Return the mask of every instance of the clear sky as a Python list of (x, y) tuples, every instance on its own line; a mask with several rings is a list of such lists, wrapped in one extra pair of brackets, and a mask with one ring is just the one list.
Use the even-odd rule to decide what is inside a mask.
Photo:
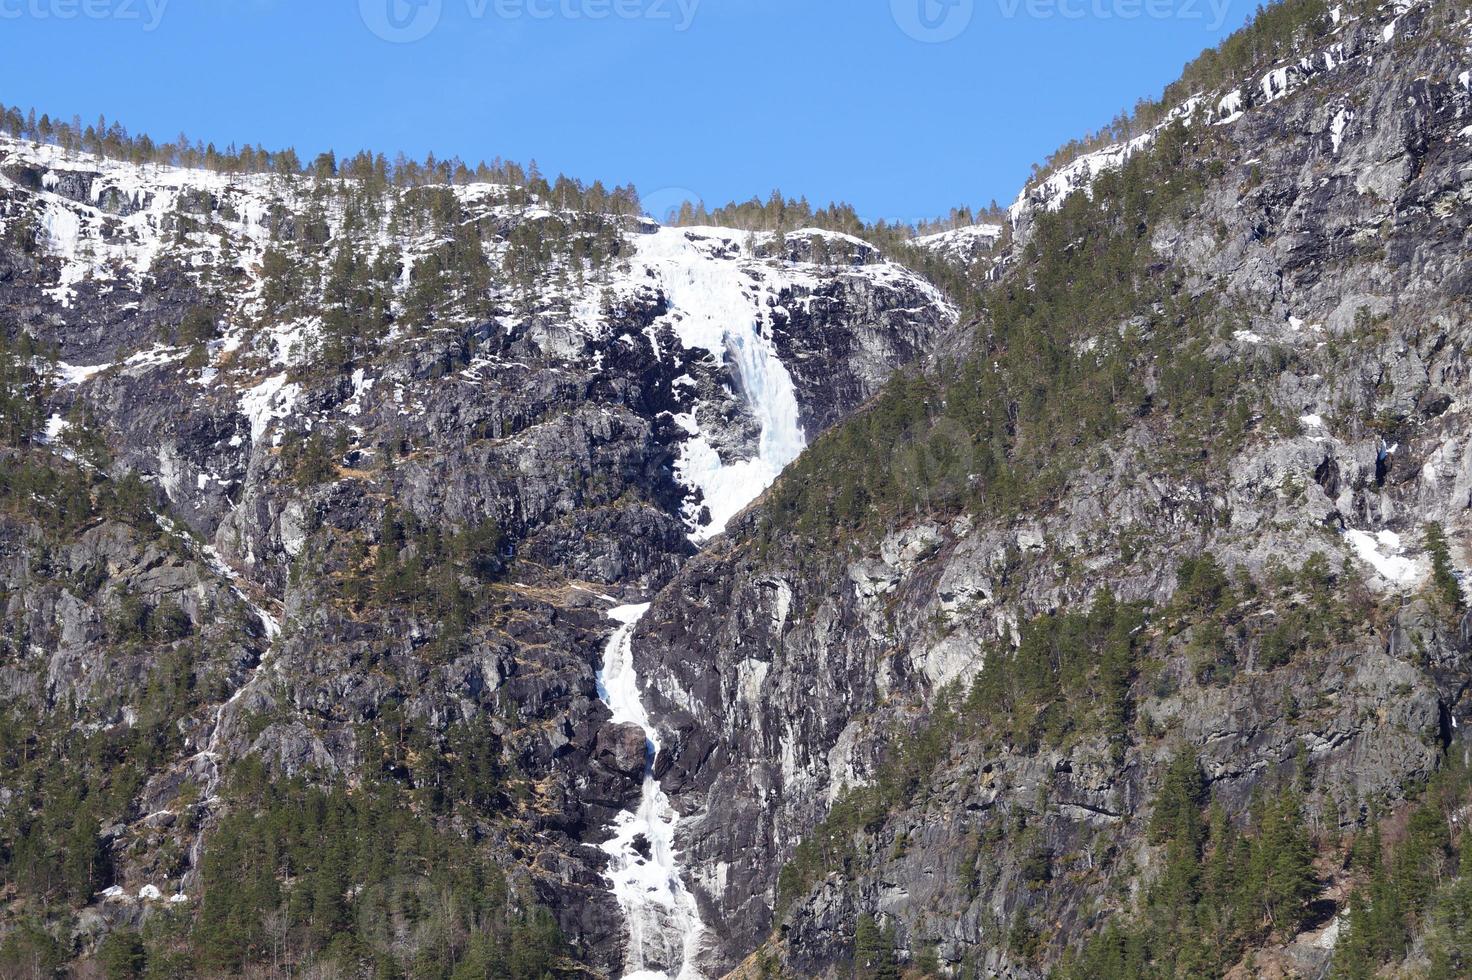
[(1252, 0), (0, 0), (0, 101), (91, 121), (102, 112), (138, 133), (296, 147), (304, 158), (328, 148), (483, 158), (536, 159), (544, 171), (637, 186), (647, 199), (693, 194), (712, 204), (782, 190), (821, 203), (848, 199), (865, 217), (913, 219), (939, 214), (953, 205), (1011, 201), (1035, 161), (1174, 79), (1183, 63), (1245, 21)]

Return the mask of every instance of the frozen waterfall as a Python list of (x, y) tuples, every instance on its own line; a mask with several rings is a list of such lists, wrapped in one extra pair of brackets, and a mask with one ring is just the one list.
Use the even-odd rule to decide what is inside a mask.
[[(692, 413), (679, 419), (689, 434), (675, 468), (683, 483), (699, 491), (710, 520), (701, 520), (696, 507), (686, 514), (699, 543), (721, 534), (729, 520), (766, 490), (807, 445), (793, 381), (764, 328), (775, 289), (745, 272), (740, 261), (711, 251), (712, 244), (727, 245), (726, 233), (663, 228), (639, 242), (639, 259), (657, 278), (670, 306), (669, 323), (686, 349), (702, 349), (730, 364), (742, 397), (761, 426), (760, 440), (747, 458), (725, 459), (703, 435)], [(623, 980), (704, 980), (696, 962), (705, 930), (696, 901), (681, 879), (675, 836), (679, 816), (653, 773), (660, 738), (644, 707), (633, 658), (633, 634), (648, 605), (613, 608), (608, 615), (620, 624), (608, 643), (598, 681), (599, 694), (613, 711), (613, 722), (637, 725), (646, 733), (646, 764), (638, 809), (621, 813), (614, 822), (614, 837), (602, 847), (610, 858), (608, 877), (629, 926), (629, 940)]]
[(671, 307), (670, 324), (686, 349), (702, 349), (732, 364), (741, 395), (761, 425), (761, 436), (753, 458), (725, 460), (703, 435), (693, 416), (681, 418), (691, 437), (683, 447), (676, 469), (683, 482), (700, 490), (710, 514), (709, 523), (688, 515), (696, 528), (692, 537), (699, 543), (719, 535), (732, 517), (761, 494), (807, 446), (793, 381), (765, 330), (768, 301), (776, 295), (772, 287), (745, 274), (739, 260), (711, 254), (710, 247), (733, 233), (716, 230), (662, 228), (640, 241), (639, 258), (654, 272)]
[(613, 712), (613, 722), (637, 725), (646, 733), (646, 759), (641, 796), (637, 810), (621, 812), (614, 824), (615, 836), (602, 847), (610, 858), (608, 875), (630, 931), (623, 980), (704, 980), (695, 962), (704, 929), (696, 901), (681, 880), (675, 846), (675, 830), (679, 817), (654, 775), (654, 761), (659, 749), (659, 737), (642, 703), (632, 654), (632, 637), (639, 619), (649, 610), (648, 604), (615, 608), (608, 615), (621, 624), (608, 643), (598, 681), (599, 694)]

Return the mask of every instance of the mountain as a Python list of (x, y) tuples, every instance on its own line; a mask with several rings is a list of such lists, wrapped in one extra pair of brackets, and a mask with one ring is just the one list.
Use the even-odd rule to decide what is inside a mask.
[[(1472, 787), (1466, 743), (1472, 631), (1464, 585), (1472, 485), (1465, 428), (1472, 17), (1448, 2), (1360, 4), (1286, 0), (1189, 66), (1159, 102), (1058, 153), (1017, 198), (1006, 222), (910, 237), (831, 208), (813, 227), (664, 227), (640, 216), (631, 194), (488, 167), (476, 174), (206, 156), (185, 168), (120, 137), (0, 138), (0, 974), (148, 976), (271, 974), (438, 977), (1117, 976), (1465, 975), (1472, 957), (1461, 856)], [(715, 214), (767, 220), (761, 202)]]
[[(859, 241), (817, 230), (774, 237), (658, 226), (627, 214), (560, 208), (518, 187), (479, 184), (400, 187), (349, 178), (220, 173), (127, 163), (9, 138), (0, 143), (0, 302), (7, 340), (3, 662), (6, 713), (5, 878), (17, 882), (14, 911), (84, 907), (58, 955), (84, 952), (107, 930), (198, 910), (190, 947), (212, 968), (235, 970), (283, 942), (309, 958), (372, 898), (408, 963), (444, 934), (548, 908), (579, 960), (614, 968), (625, 928), (599, 844), (622, 807), (641, 795), (644, 741), (597, 694), (612, 605), (648, 599), (815, 437), (956, 324), (957, 313), (936, 288)], [(420, 872), (418, 863), (442, 852), (505, 884), (497, 904), (438, 917), (410, 913), (434, 889), (483, 887)], [(312, 840), (346, 819), (355, 829), (330, 868), (250, 830), (284, 821), (272, 836)], [(280, 901), (317, 935), (278, 937), (261, 921)], [(53, 859), (85, 838), (99, 855), (59, 881)], [(357, 854), (372, 840), (409, 834), (421, 842), (404, 854)], [(286, 883), (330, 876), (321, 904)], [(255, 889), (230, 896), (240, 860), (253, 865)], [(298, 827), (292, 814), (314, 804), (329, 815)]]
[[(905, 374), (854, 418), (817, 441), (757, 509), (677, 576), (641, 623), (632, 643), (669, 747), (666, 778), (688, 854), (708, 872), (691, 877), (720, 935), (718, 964), (761, 975), (873, 975), (883, 946), (903, 963), (965, 976), (1323, 975), (1343, 934), (1361, 936), (1340, 958), (1458, 964), (1464, 947), (1436, 933), (1433, 895), (1406, 901), (1403, 941), (1372, 941), (1351, 925), (1349, 893), (1371, 894), (1373, 873), (1345, 857), (1390, 813), (1406, 820), (1429, 779), (1451, 801), (1437, 815), (1455, 836), (1463, 818), (1468, 631), (1460, 579), (1467, 562), (1465, 391), (1469, 27), (1465, 12), (1441, 4), (1321, 9), (1264, 60), (1160, 109), (1133, 136), (1066, 161), (1023, 191), (966, 357)], [(1270, 859), (1308, 879), (1291, 909), (1253, 905)], [(1174, 759), (1198, 775), (1187, 821), (1160, 817)], [(1281, 805), (1312, 837), (1276, 851), (1265, 838)], [(1213, 883), (1194, 876), (1213, 859), (1229, 865)]]

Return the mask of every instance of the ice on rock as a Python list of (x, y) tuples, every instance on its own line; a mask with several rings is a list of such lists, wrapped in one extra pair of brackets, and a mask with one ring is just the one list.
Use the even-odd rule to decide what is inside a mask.
[(1243, 113), (1243, 96), (1241, 90), (1234, 90), (1222, 98), (1218, 103), (1217, 110), (1218, 119), (1215, 125), (1229, 125), (1241, 117)]
[(269, 378), (243, 394), (240, 402), (241, 412), (250, 420), (252, 441), (255, 445), (260, 443), (272, 421), (288, 417), (294, 408), (300, 389), (300, 385), (287, 383), (287, 375), (283, 373)]
[(598, 693), (613, 713), (612, 723), (636, 725), (646, 733), (646, 760), (641, 795), (637, 810), (621, 812), (614, 822), (614, 837), (601, 847), (611, 860), (607, 874), (615, 896), (626, 919), (630, 936), (622, 980), (705, 980), (696, 963), (705, 930), (696, 900), (682, 882), (675, 842), (678, 815), (654, 774), (654, 762), (660, 748), (659, 736), (643, 704), (633, 657), (633, 632), (650, 605), (616, 607), (608, 615), (620, 625), (608, 643), (597, 679)]
[(1271, 70), (1261, 79), (1261, 85), (1264, 95), (1265, 101), (1270, 102), (1288, 92), (1289, 88), (1289, 69), (1285, 67)]
[[(807, 446), (794, 385), (767, 331), (767, 302), (777, 291), (747, 275), (740, 260), (716, 257), (708, 250), (710, 239), (697, 230), (662, 228), (639, 242), (639, 260), (654, 274), (671, 308), (667, 321), (685, 349), (700, 349), (732, 364), (741, 393), (762, 427), (756, 455), (748, 459), (727, 459), (703, 436), (693, 416), (681, 419), (690, 435), (675, 466), (683, 483), (699, 490), (710, 520), (698, 519), (695, 507), (687, 514), (699, 543), (722, 533), (730, 519), (760, 495)], [(712, 236), (729, 234), (712, 230)]]

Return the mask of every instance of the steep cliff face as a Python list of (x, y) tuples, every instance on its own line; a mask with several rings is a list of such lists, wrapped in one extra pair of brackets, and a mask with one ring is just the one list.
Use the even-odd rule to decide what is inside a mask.
[[(40, 376), (31, 391), (51, 420), (12, 451), (11, 463), (54, 470), (90, 504), (59, 525), (20, 505), (27, 487), (7, 485), (2, 573), (4, 710), (39, 727), (25, 758), (65, 754), (66, 729), (88, 729), (107, 752), (158, 736), (123, 778), (88, 787), (104, 830), (103, 894), (83, 901), (87, 931), (203, 900), (214, 829), (239, 807), (231, 778), (248, 759), (277, 779), (390, 787), (419, 812), (467, 758), (463, 732), (473, 732), (497, 775), (493, 793), (463, 803), (452, 824), (550, 909), (584, 962), (620, 974), (627, 934), (603, 848), (619, 813), (640, 801), (643, 759), (598, 693), (613, 604), (650, 596), (814, 438), (955, 325), (957, 313), (932, 286), (857, 241), (813, 230), (782, 241), (716, 229), (666, 229), (634, 216), (555, 207), (516, 188), (487, 185), (396, 188), (343, 178), (240, 176), (119, 163), (0, 138), (0, 326), (35, 339)], [(24, 829), (48, 795), (0, 782), (0, 807)]]
[[(658, 767), (678, 809), (695, 889), (721, 937), (715, 961), (730, 969), (762, 942), (796, 975), (829, 973), (852, 954), (856, 921), (869, 914), (894, 927), (902, 959), (934, 950), (943, 966), (1018, 977), (1039, 973), (1108, 917), (1122, 920), (1163, 859), (1143, 833), (1167, 760), (1184, 747), (1200, 759), (1212, 796), (1242, 821), (1253, 798), (1298, 781), (1309, 790), (1308, 819), (1333, 833), (1365, 826), (1371, 807), (1392, 807), (1442, 765), (1468, 720), (1468, 625), (1424, 597), (1437, 555), (1426, 528), (1445, 526), (1454, 568), (1466, 568), (1471, 483), (1465, 428), (1471, 94), (1467, 16), (1445, 5), (1404, 5), (1361, 16), (1338, 10), (1294, 57), (1196, 95), (1144, 136), (1078, 160), (1023, 193), (1013, 211), (1015, 237), (994, 290), (1048, 292), (1037, 257), (1080, 248), (1084, 235), (1111, 235), (1141, 188), (1127, 162), (1172, 157), (1154, 191), (1171, 200), (1124, 234), (1145, 237), (1139, 281), (1169, 283), (1116, 322), (1060, 326), (1075, 362), (1120, 363), (1116, 392), (1138, 384), (1138, 399), (1093, 446), (1060, 445), (1047, 492), (998, 507), (989, 452), (945, 414), (867, 465), (902, 468), (917, 444), (933, 466), (937, 500), (859, 509), (857, 518), (803, 524), (784, 519), (784, 487), (675, 577), (633, 639), (667, 745)], [(1035, 623), (1083, 612), (1107, 589), (1120, 603), (1145, 603), (1116, 722), (1098, 720), (1096, 683), (1037, 704), (1037, 726), (1018, 725), (1011, 706), (964, 697), (986, 664), (1023, 663)], [(1331, 872), (1319, 882), (1328, 905), (1280, 955), (1294, 970), (1319, 971), (1331, 956), (1344, 894)], [(1182, 419), (1189, 375), (1229, 381), (1222, 404), (1241, 418)], [(1182, 578), (1203, 553), (1229, 572), (1233, 605), (1218, 612)], [(996, 300), (975, 328), (980, 362), (1005, 358), (1008, 305)], [(1018, 392), (999, 439), (1020, 459), (1027, 396)], [(1337, 595), (1321, 640), (1305, 622), (1319, 590)], [(1282, 621), (1298, 646), (1285, 658), (1271, 627)], [(1084, 652), (1085, 674), (1105, 658), (1102, 646)], [(798, 469), (783, 480), (824, 479), (821, 471)], [(957, 392), (953, 379), (937, 373), (934, 390)], [(1334, 584), (1303, 585), (1321, 570)]]

